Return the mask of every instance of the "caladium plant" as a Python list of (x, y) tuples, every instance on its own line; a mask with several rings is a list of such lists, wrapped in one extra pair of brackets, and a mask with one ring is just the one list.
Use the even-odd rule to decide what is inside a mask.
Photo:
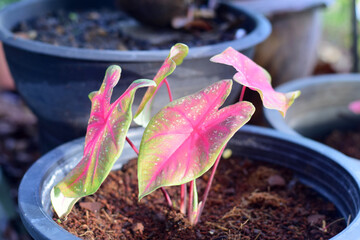
[[(60, 218), (65, 217), (71, 210), (73, 206), (80, 198), (95, 193), (109, 173), (116, 160), (120, 157), (129, 127), (133, 118), (131, 109), (135, 92), (139, 87), (149, 87), (141, 103), (135, 116), (139, 116), (141, 113), (145, 116), (150, 114), (142, 112), (150, 111), (153, 95), (158, 91), (157, 84), (161, 85), (174, 70), (176, 66), (181, 64), (188, 51), (188, 47), (183, 44), (177, 44), (172, 47), (168, 56), (153, 80), (142, 79), (134, 81), (126, 91), (114, 103), (110, 104), (110, 101), (113, 89), (120, 79), (121, 69), (119, 66), (110, 66), (107, 70), (102, 84), (99, 91), (92, 92), (89, 95), (92, 105), (85, 141), (83, 157), (73, 170), (59, 183), (51, 190), (51, 200), (54, 210)], [(142, 117), (143, 124), (147, 124), (147, 117)]]
[[(245, 124), (249, 121), (255, 110), (254, 106), (250, 102), (240, 101), (228, 106), (222, 107), (232, 88), (233, 80), (221, 80), (191, 95), (172, 101), (163, 108), (152, 118), (142, 117), (145, 128), (139, 151), (129, 142), (135, 151), (139, 153), (138, 160), (139, 200), (157, 189), (162, 189), (170, 205), (172, 200), (163, 187), (182, 185), (182, 191), (186, 191), (186, 184), (190, 182), (189, 199), (182, 198), (180, 205), (187, 201), (189, 207), (187, 213), (191, 223), (196, 224), (204, 207), (214, 174), (222, 153), (231, 137)], [(136, 89), (143, 87), (149, 87), (135, 115), (139, 117), (151, 107), (151, 101), (162, 83), (167, 83), (166, 77), (172, 73), (177, 65), (181, 64), (188, 51), (187, 45), (178, 44), (173, 47), (153, 80), (135, 80), (121, 97), (111, 104), (110, 99), (112, 90), (118, 81), (121, 69), (113, 65), (108, 69), (102, 86), (99, 91), (90, 94), (92, 109), (87, 132), (83, 157), (75, 168), (59, 183), (54, 187), (51, 193), (51, 200), (55, 211), (60, 218), (67, 215), (76, 201), (82, 197), (94, 193), (105, 179), (114, 163), (121, 153), (132, 118), (131, 107)], [(298, 91), (290, 93), (277, 93), (271, 87), (269, 74), (259, 66), (232, 48), (229, 48), (222, 53), (213, 57), (212, 61), (233, 66), (239, 72), (235, 74), (234, 79), (243, 85), (259, 92), (266, 107), (278, 110), (285, 116), (287, 110), (299, 93)], [(212, 172), (209, 182), (202, 199), (199, 204), (196, 186), (196, 180), (211, 168)], [(169, 91), (170, 100), (172, 99)]]

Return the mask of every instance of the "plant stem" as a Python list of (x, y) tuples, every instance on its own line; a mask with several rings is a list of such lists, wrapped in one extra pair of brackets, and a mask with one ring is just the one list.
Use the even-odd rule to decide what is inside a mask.
[(139, 151), (130, 139), (126, 136), (126, 140), (131, 147), (137, 155), (139, 155)]
[(196, 183), (196, 180), (195, 180), (191, 182), (193, 182), (193, 202), (192, 207), (193, 207), (192, 211), (192, 215), (189, 215), (190, 220), (190, 224), (192, 225), (196, 225), (198, 221), (199, 217), (198, 200), (198, 195)]
[(171, 91), (170, 85), (168, 81), (167, 82), (167, 78), (165, 78), (164, 81), (166, 85), (169, 97), (169, 101), (172, 102), (173, 101), (173, 97)]
[(203, 197), (202, 203), (200, 207), (198, 217), (200, 217), (204, 208), (212, 183), (217, 168), (223, 152), (225, 148), (225, 146), (224, 146), (215, 162), (213, 167), (212, 170), (211, 175), (207, 184)]
[(180, 204), (180, 212), (185, 215), (186, 213), (186, 199), (187, 197), (186, 184), (182, 184), (181, 187), (181, 196), (180, 201), (181, 199)]
[(162, 187), (160, 188), (169, 206), (170, 207), (172, 207), (173, 206), (170, 196), (167, 191), (166, 191), (164, 187)]
[[(167, 192), (163, 187), (161, 187), (161, 191), (162, 191), (167, 202), (170, 207), (172, 207), (172, 202), (170, 196)], [(131, 147), (137, 155), (139, 155), (139, 151), (133, 142), (126, 136), (126, 140)]]
[(188, 215), (190, 221), (193, 214), (193, 197), (194, 197), (193, 195), (194, 181), (191, 181), (190, 184), (189, 194), (188, 205)]
[(243, 85), (242, 87), (241, 94), (239, 100), (239, 101), (243, 101), (246, 88), (247, 87)]

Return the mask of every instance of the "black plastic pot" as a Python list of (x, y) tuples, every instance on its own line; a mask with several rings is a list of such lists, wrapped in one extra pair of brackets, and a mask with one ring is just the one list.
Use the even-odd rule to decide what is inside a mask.
[[(269, 129), (258, 127), (244, 126), (233, 138), (227, 146), (232, 149), (235, 156), (244, 156), (252, 159), (276, 164), (293, 170), (300, 180), (334, 203), (344, 218), (348, 219), (351, 215), (350, 225), (340, 233), (332, 239), (341, 240), (357, 239), (360, 235), (360, 162), (350, 158), (322, 144), (296, 136), (291, 136)], [(78, 239), (56, 224), (51, 218), (50, 201), (49, 197), (51, 188), (69, 172), (81, 158), (84, 139), (79, 139), (63, 145), (46, 154), (33, 165), (24, 176), (19, 189), (19, 204), (21, 217), (29, 233), (36, 239)], [(124, 152), (114, 168), (119, 168), (124, 163), (135, 156), (130, 147), (125, 146)], [(138, 146), (143, 129), (130, 129), (129, 136)]]
[(335, 129), (353, 129), (359, 126), (360, 120), (360, 116), (351, 112), (348, 108), (349, 103), (360, 98), (360, 74), (332, 74), (312, 77), (295, 80), (282, 85), (276, 88), (277, 91), (286, 92), (297, 90), (301, 90), (301, 95), (288, 110), (285, 120), (278, 111), (264, 109), (264, 114), (266, 119), (271, 126), (276, 129), (283, 132), (295, 135), (301, 135), (310, 138), (317, 139), (328, 134)]
[[(42, 141), (42, 150), (46, 151), (62, 143), (84, 135), (90, 111), (89, 93), (98, 89), (102, 81), (106, 68), (113, 63), (121, 66), (123, 70), (121, 80), (115, 90), (114, 96), (119, 96), (129, 85), (134, 80), (141, 78), (147, 78), (152, 79), (168, 54), (168, 50), (130, 51), (80, 49), (76, 48), (57, 46), (35, 41), (22, 39), (13, 35), (11, 29), (20, 22), (56, 9), (75, 9), (94, 8), (106, 5), (110, 6), (113, 1), (79, 0), (39, 0), (35, 1), (22, 1), (8, 6), (0, 12), (0, 38), (3, 43), (7, 61), (16, 84), (16, 88), (39, 120), (40, 134)], [(271, 33), (271, 27), (268, 21), (261, 15), (228, 5), (221, 4), (218, 11), (229, 11), (244, 16), (244, 26), (248, 34), (241, 39), (212, 45), (191, 48), (187, 57), (183, 64), (169, 77), (172, 87), (173, 94), (175, 98), (192, 93), (214, 82), (222, 79), (231, 78), (234, 72), (227, 66), (210, 62), (209, 58), (231, 46), (249, 56), (253, 55), (255, 45), (263, 41)], [(163, 88), (155, 102), (155, 113), (168, 99)], [(241, 88), (237, 84), (232, 98), (236, 99), (236, 94)]]

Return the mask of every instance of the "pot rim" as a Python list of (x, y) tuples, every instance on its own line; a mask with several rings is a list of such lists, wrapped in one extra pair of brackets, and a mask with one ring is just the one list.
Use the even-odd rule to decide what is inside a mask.
[[(302, 91), (303, 89), (316, 86), (319, 86), (330, 83), (356, 83), (356, 82), (360, 83), (360, 73), (347, 73), (345, 74), (326, 74), (296, 79), (282, 84), (275, 88), (276, 91), (285, 93), (288, 92), (298, 90)], [(296, 131), (287, 124), (285, 120), (279, 112), (271, 109), (263, 108), (264, 116), (267, 122), (274, 128), (284, 133), (298, 136), (302, 135)]]
[[(8, 5), (0, 11), (0, 39), (4, 44), (32, 52), (66, 58), (102, 61), (117, 61), (138, 62), (161, 61), (168, 56), (168, 50), (155, 50), (133, 51), (104, 50), (86, 49), (62, 46), (56, 46), (38, 41), (28, 40), (17, 37), (10, 31), (4, 23), (7, 17), (14, 14), (18, 14), (19, 9), (28, 8), (31, 6), (44, 4), (49, 5), (51, 1), (57, 1), (55, 0), (39, 0), (35, 1), (21, 1)], [(242, 50), (250, 48), (259, 43), (264, 41), (271, 33), (271, 24), (265, 17), (258, 13), (243, 8), (230, 3), (220, 3), (228, 8), (232, 8), (247, 15), (248, 17), (253, 18), (256, 26), (254, 30), (243, 38), (216, 44), (190, 48), (190, 49), (187, 59), (194, 59), (202, 57), (210, 57), (223, 51), (230, 46), (238, 50)]]
[(244, 0), (236, 2), (237, 5), (247, 7), (253, 10), (255, 10), (267, 16), (272, 16), (278, 14), (285, 14), (303, 11), (330, 6), (335, 0), (302, 0), (298, 1), (278, 0), (273, 1), (269, 2), (268, 0)]
[[(34, 237), (41, 237), (41, 239), (58, 239), (61, 233), (61, 239), (74, 239), (74, 236), (56, 224), (46, 212), (41, 208), (42, 204), (40, 198), (41, 186), (44, 176), (40, 174), (38, 169), (44, 169), (48, 170), (54, 167), (55, 162), (73, 155), (75, 153), (82, 153), (84, 138), (80, 138), (67, 143), (60, 146), (45, 155), (35, 162), (23, 177), (19, 189), (19, 208), (21, 217), (29, 232)], [(359, 161), (352, 159), (333, 149), (320, 143), (302, 137), (292, 136), (267, 128), (255, 126), (244, 126), (240, 131), (249, 134), (271, 138), (275, 138), (280, 141), (284, 141), (307, 148), (311, 151), (315, 151), (332, 160), (350, 174), (353, 179), (358, 190), (360, 189), (360, 165)], [(360, 227), (360, 215), (358, 210), (355, 218), (348, 227), (331, 239), (351, 239), (358, 234)], [(129, 137), (134, 138), (142, 132), (143, 128), (132, 128), (129, 132)], [(131, 148), (125, 144), (124, 153), (126, 148)], [(60, 159), (59, 154), (63, 155)], [(67, 149), (65, 154), (65, 149)]]

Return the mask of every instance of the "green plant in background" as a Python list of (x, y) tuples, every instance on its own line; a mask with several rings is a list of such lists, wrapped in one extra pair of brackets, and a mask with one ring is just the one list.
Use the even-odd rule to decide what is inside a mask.
[[(355, 57), (360, 55), (359, 51), (360, 47), (357, 47), (357, 53), (354, 52), (354, 29), (353, 17), (354, 11), (359, 12), (359, 3), (357, 0), (336, 0), (324, 11), (323, 20), (323, 25), (322, 42), (318, 49), (319, 57), (324, 63), (329, 63), (335, 72), (341, 72), (358, 71), (355, 67)], [(358, 12), (357, 17), (357, 26), (358, 32), (360, 32), (359, 25), (359, 14)], [(360, 46), (360, 41), (358, 37), (357, 42), (357, 46)]]
[(17, 0), (0, 0), (0, 9), (1, 9), (8, 4), (19, 1)]
[(338, 47), (344, 49), (350, 49), (351, 45), (351, 0), (336, 0), (331, 6), (324, 11), (323, 21), (324, 21), (323, 33), (325, 39)]

